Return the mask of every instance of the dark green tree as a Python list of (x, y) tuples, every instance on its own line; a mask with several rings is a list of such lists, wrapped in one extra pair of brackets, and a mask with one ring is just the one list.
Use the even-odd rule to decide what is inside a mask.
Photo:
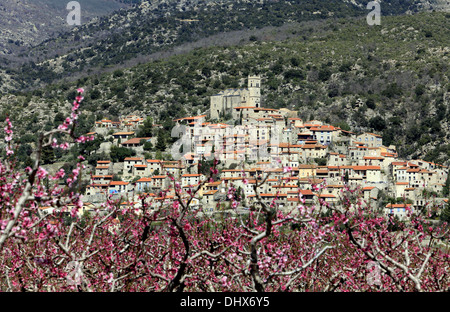
[(446, 183), (445, 184), (443, 188), (443, 195), (444, 197), (448, 197), (450, 193), (450, 173), (447, 177)]
[(377, 131), (381, 131), (385, 129), (386, 127), (386, 123), (382, 117), (380, 116), (375, 116), (369, 120), (369, 126), (375, 130)]
[(148, 117), (143, 123), (143, 125), (141, 125), (139, 130), (137, 134), (137, 137), (152, 137), (153, 135), (153, 119), (150, 117)]
[(153, 150), (153, 145), (150, 141), (146, 141), (143, 146), (144, 151), (149, 151)]
[(440, 216), (440, 220), (446, 222), (450, 223), (450, 203), (447, 203), (444, 207), (444, 208), (441, 212)]
[(54, 152), (53, 148), (49, 146), (47, 146), (42, 149), (42, 162), (44, 165), (47, 164), (51, 164), (53, 163), (55, 159)]
[(166, 147), (167, 147), (165, 138), (164, 137), (162, 131), (159, 131), (158, 134), (156, 146), (155, 145), (156, 150), (161, 151), (165, 151)]
[(110, 153), (110, 157), (113, 162), (123, 162), (126, 157), (131, 157), (136, 155), (136, 152), (133, 150), (128, 148), (122, 147), (112, 146), (111, 149)]

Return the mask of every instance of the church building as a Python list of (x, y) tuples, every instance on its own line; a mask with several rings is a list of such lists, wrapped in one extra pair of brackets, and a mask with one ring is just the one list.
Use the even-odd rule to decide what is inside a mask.
[(248, 88), (242, 89), (229, 89), (222, 91), (210, 97), (210, 119), (212, 120), (216, 119), (217, 120), (229, 114), (232, 115), (235, 107), (240, 107), (244, 106), (249, 107), (260, 107), (261, 99), (261, 95), (260, 91), (261, 85), (261, 80), (260, 76), (248, 76)]

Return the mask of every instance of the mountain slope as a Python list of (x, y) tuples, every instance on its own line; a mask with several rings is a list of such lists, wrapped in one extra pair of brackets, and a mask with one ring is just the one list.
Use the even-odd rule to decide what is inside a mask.
[[(258, 1), (245, 0), (189, 1), (144, 1), (133, 9), (119, 11), (112, 15), (97, 19), (51, 39), (46, 40), (40, 44), (19, 54), (19, 59), (15, 59), (12, 63), (4, 64), (5, 71), (9, 69), (9, 76), (14, 77), (15, 82), (11, 85), (7, 84), (10, 90), (37, 87), (66, 77), (87, 74), (91, 71), (102, 71), (110, 67), (116, 67), (132, 60), (146, 62), (146, 56), (161, 51), (166, 51), (180, 45), (225, 32), (241, 30), (253, 30), (269, 26), (278, 26), (292, 22), (299, 22), (329, 18), (364, 16), (369, 12), (366, 8), (367, 1), (318, 0)], [(404, 1), (394, 0), (383, 4), (383, 15), (401, 14), (415, 10), (415, 1)]]
[[(68, 0), (2, 0), (0, 3), (0, 55), (13, 57), (28, 47), (38, 44), (45, 40), (55, 36), (60, 32), (70, 31), (72, 27), (68, 25), (66, 19), (69, 12), (66, 7), (69, 2)], [(97, 16), (103, 16), (121, 8), (129, 8), (135, 0), (78, 0), (81, 7), (81, 22), (85, 23)]]

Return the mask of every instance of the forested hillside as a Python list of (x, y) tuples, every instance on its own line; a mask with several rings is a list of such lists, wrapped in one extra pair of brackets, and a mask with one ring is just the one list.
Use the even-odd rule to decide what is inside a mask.
[[(29, 48), (57, 35), (62, 32), (70, 31), (73, 27), (67, 24), (66, 18), (69, 12), (66, 7), (70, 1), (64, 0), (23, 0), (19, 1), (9, 0), (1, 0), (0, 5), (0, 56), (14, 59)], [(110, 14), (114, 11), (123, 8), (128, 8), (141, 0), (77, 0), (81, 7), (81, 22), (86, 23), (96, 17)]]
[[(240, 30), (254, 30), (269, 26), (280, 26), (287, 23), (346, 17), (361, 17), (367, 15), (368, 11), (365, 5), (370, 1), (314, 0), (264, 1), (234, 0), (211, 1), (207, 0), (185, 1), (174, 1), (144, 1), (132, 9), (118, 11), (114, 14), (98, 18), (74, 28), (70, 31), (56, 34), (33, 47), (17, 51), (17, 57), (9, 57), (0, 62), (3, 68), (0, 72), (3, 92), (41, 87), (56, 80), (73, 76), (80, 76), (103, 71), (120, 66), (128, 67), (139, 62), (143, 63), (149, 60), (148, 56), (156, 52), (169, 51), (175, 47), (221, 33)], [(402, 14), (416, 12), (419, 1), (396, 1), (383, 2), (382, 15)], [(91, 10), (86, 5), (82, 5), (84, 17)], [(102, 0), (97, 0), (92, 6), (98, 7)]]

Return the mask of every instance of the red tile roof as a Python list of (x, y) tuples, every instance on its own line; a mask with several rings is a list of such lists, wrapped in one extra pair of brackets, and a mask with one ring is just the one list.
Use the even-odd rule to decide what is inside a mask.
[(140, 138), (134, 138), (130, 139), (125, 142), (121, 143), (122, 145), (135, 144), (140, 144), (141, 139), (142, 140), (146, 140), (146, 141), (151, 139), (151, 137), (144, 137)]
[(151, 178), (146, 177), (142, 178), (136, 181), (139, 182), (149, 182), (153, 179)]
[(412, 205), (410, 204), (393, 204), (393, 205), (389, 203), (389, 204), (386, 205), (386, 208), (402, 208), (409, 207)]
[(115, 135), (132, 135), (136, 132), (116, 132), (118, 133), (113, 133), (113, 137)]
[(111, 181), (109, 185), (113, 186), (116, 185), (128, 185), (129, 183), (130, 182), (118, 181)]
[(380, 167), (381, 166), (353, 166), (353, 169), (358, 171), (371, 170), (381, 170)]

